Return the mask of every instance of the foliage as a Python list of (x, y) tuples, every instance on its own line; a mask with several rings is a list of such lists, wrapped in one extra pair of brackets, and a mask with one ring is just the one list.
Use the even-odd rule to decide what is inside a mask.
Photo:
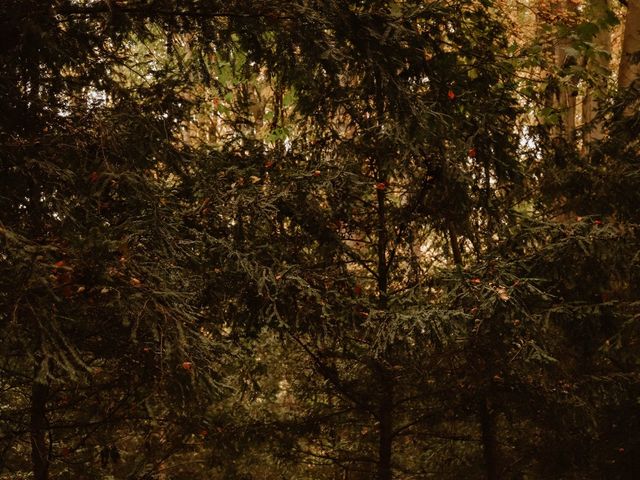
[[(489, 1), (313, 1), (205, 2), (196, 0), (7, 2), (1, 8), (1, 96), (0, 336), (0, 475), (52, 478), (350, 478), (631, 478), (637, 463), (638, 336), (636, 178), (638, 147), (637, 91), (611, 94), (582, 137), (561, 137), (556, 130), (564, 113), (548, 100), (549, 88), (598, 84), (602, 71), (552, 64), (543, 45), (517, 47), (498, 6)], [(609, 9), (603, 18), (550, 19), (543, 31), (560, 41), (570, 57), (601, 58), (594, 38), (617, 22)], [(545, 71), (544, 85), (535, 85), (532, 69)], [(601, 128), (603, 135), (587, 145), (590, 129)]]

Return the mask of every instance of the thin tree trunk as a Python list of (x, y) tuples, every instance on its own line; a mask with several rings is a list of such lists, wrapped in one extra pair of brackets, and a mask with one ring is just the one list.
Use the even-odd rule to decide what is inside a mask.
[(621, 58), (618, 75), (618, 82), (619, 88), (628, 88), (634, 81), (640, 77), (640, 65), (633, 62), (632, 56), (640, 51), (640, 0), (629, 0), (628, 3), (624, 34), (621, 54)]
[[(496, 422), (494, 413), (491, 408), (488, 398), (486, 396), (479, 401), (478, 414), (481, 430), (481, 439), (485, 465), (486, 480), (500, 480), (499, 457)], [(453, 222), (449, 224), (449, 233), (454, 262), (460, 270), (463, 266), (463, 260), (461, 250)]]
[(41, 382), (36, 378), (32, 385), (30, 417), (31, 455), (34, 480), (48, 480), (49, 462), (49, 455), (46, 443), (47, 420), (46, 413), (46, 405), (49, 392), (49, 387)]
[(377, 480), (392, 480), (392, 469), (393, 427), (393, 379), (383, 366), (380, 373), (381, 382), (381, 397), (379, 409), (379, 442), (378, 459), (379, 463)]
[[(393, 436), (393, 410), (394, 406), (393, 395), (393, 375), (384, 364), (378, 362), (378, 374), (380, 385), (380, 400), (378, 413), (379, 431), (378, 465), (377, 480), (392, 480), (393, 476), (392, 470)], [(381, 189), (377, 191), (378, 207), (378, 290), (379, 296), (378, 305), (381, 310), (385, 310), (387, 306), (388, 268), (386, 252), (387, 246), (385, 192)], [(380, 180), (385, 183), (386, 178), (381, 175)]]
[(486, 397), (480, 401), (479, 413), (480, 419), (484, 461), (485, 461), (486, 477), (487, 480), (499, 480), (500, 476), (499, 459), (496, 424), (494, 415), (488, 400)]
[[(381, 360), (377, 362), (376, 370), (378, 370), (380, 400), (378, 412), (379, 430), (378, 463), (377, 480), (393, 480), (392, 468), (393, 440), (393, 374)], [(377, 268), (378, 307), (381, 311), (385, 311), (387, 307), (389, 265), (387, 254), (388, 241), (387, 228), (387, 213), (385, 188), (388, 181), (387, 173), (380, 158), (377, 158), (375, 164), (376, 183), (382, 187), (376, 190), (378, 222), (377, 227), (378, 240), (377, 245), (378, 262)], [(383, 83), (380, 73), (376, 70), (376, 108), (377, 118), (380, 126), (384, 117), (384, 106)], [(388, 357), (390, 347), (386, 347), (382, 358)]]

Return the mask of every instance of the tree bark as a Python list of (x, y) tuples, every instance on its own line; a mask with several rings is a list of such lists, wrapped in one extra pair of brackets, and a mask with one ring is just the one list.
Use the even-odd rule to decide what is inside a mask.
[(500, 480), (500, 475), (499, 460), (496, 425), (495, 419), (488, 399), (485, 397), (480, 402), (479, 413), (480, 419), (484, 461), (485, 461), (486, 477), (487, 480)]
[[(482, 447), (485, 466), (486, 480), (500, 480), (499, 456), (496, 423), (495, 416), (491, 408), (488, 398), (485, 396), (480, 401), (478, 411), (478, 415), (480, 422)], [(454, 262), (459, 268), (462, 268), (463, 262), (461, 251), (456, 232), (452, 222), (449, 227), (450, 240), (453, 254)]]
[(31, 449), (32, 467), (34, 476), (34, 480), (48, 480), (49, 464), (49, 454), (46, 442), (47, 421), (46, 412), (46, 405), (49, 392), (49, 387), (41, 382), (36, 378), (32, 385), (30, 417), (30, 429)]
[[(572, 144), (575, 140), (577, 96), (577, 80), (574, 75), (569, 75), (565, 85), (558, 85), (555, 101), (555, 107), (558, 111), (561, 120), (559, 133), (567, 143)], [(571, 45), (571, 40), (566, 37), (559, 37), (555, 47), (555, 65), (558, 73), (564, 72), (569, 66), (578, 62), (578, 58), (573, 58), (568, 55), (568, 49)], [(566, 15), (575, 12), (575, 6), (571, 1), (566, 1), (561, 4), (558, 4), (559, 14)]]
[[(577, 63), (578, 59), (568, 55), (572, 40), (558, 32), (558, 25), (570, 22), (576, 10), (575, 4), (568, 0), (559, 0), (551, 3), (540, 0), (539, 5), (541, 15), (537, 23), (538, 36), (545, 45), (545, 55), (549, 68), (541, 72), (548, 82), (546, 93), (545, 106), (553, 110), (557, 115), (557, 121), (553, 123), (550, 129), (550, 133), (553, 138), (572, 145), (575, 139), (577, 100), (576, 102), (577, 86), (577, 78), (573, 75), (567, 75), (569, 67), (573, 64)], [(555, 27), (553, 33), (548, 31), (549, 24)]]
[(381, 386), (381, 396), (379, 408), (379, 442), (378, 459), (379, 463), (377, 480), (392, 480), (393, 475), (392, 470), (393, 426), (393, 380), (389, 372), (382, 365), (380, 374)]
[(627, 9), (622, 46), (621, 58), (618, 75), (618, 84), (621, 89), (629, 87), (640, 75), (640, 66), (637, 62), (633, 62), (632, 56), (640, 51), (640, 0), (629, 0)]
[[(377, 480), (392, 480), (393, 428), (393, 375), (381, 359), (375, 367), (378, 374), (380, 388), (379, 392), (380, 396), (378, 412), (379, 430), (378, 463)], [(378, 258), (377, 270), (378, 308), (382, 311), (386, 311), (387, 303), (389, 272), (390, 267), (387, 252), (388, 245), (386, 196), (385, 187), (388, 181), (388, 176), (381, 159), (377, 157), (375, 166), (376, 182), (383, 187), (376, 190), (378, 222), (377, 228), (378, 232), (377, 252)], [(378, 121), (381, 126), (384, 115), (384, 105), (383, 84), (380, 73), (376, 71), (376, 110)], [(381, 358), (386, 358), (391, 347), (387, 346)]]
[[(584, 146), (587, 147), (589, 143), (602, 139), (604, 135), (601, 122), (592, 125), (592, 123), (597, 116), (600, 106), (599, 98), (601, 98), (606, 90), (608, 74), (610, 64), (611, 42), (611, 33), (609, 28), (604, 28), (599, 31), (593, 40), (593, 44), (603, 53), (598, 53), (589, 59), (586, 68), (594, 82), (588, 87), (582, 102), (582, 121), (583, 125), (591, 124), (589, 130), (584, 134)], [(596, 23), (604, 18), (609, 8), (608, 0), (590, 0), (589, 5), (589, 15), (593, 22)]]

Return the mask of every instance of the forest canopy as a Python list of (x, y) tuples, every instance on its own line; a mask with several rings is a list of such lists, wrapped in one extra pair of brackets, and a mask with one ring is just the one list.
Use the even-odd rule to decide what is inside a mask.
[(640, 462), (640, 0), (159, 0), (4, 0), (0, 10), (0, 479), (206, 480), (634, 479)]

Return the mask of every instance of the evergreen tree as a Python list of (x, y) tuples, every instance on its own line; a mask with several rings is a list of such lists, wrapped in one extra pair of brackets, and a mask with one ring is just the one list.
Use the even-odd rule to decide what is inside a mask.
[[(187, 412), (171, 417), (172, 406), (209, 398), (217, 390), (214, 375), (218, 348), (211, 335), (202, 335), (197, 301), (198, 275), (192, 267), (202, 249), (199, 239), (186, 226), (182, 217), (192, 201), (181, 197), (174, 169), (183, 168), (184, 156), (176, 140), (181, 116), (187, 110), (179, 108), (177, 89), (164, 90), (173, 83), (165, 65), (156, 64), (142, 83), (129, 70), (135, 68), (135, 44), (152, 38), (144, 24), (119, 23), (109, 16), (81, 17), (64, 15), (65, 5), (34, 1), (5, 2), (2, 7), (2, 71), (1, 164), (2, 304), (2, 466), (14, 475), (31, 469), (34, 479), (81, 475), (95, 478), (100, 450), (109, 452), (102, 455), (102, 467), (134, 452), (123, 452), (128, 437), (135, 437), (139, 446), (147, 435), (160, 435)], [(133, 425), (148, 432), (126, 433)], [(144, 470), (144, 458), (137, 459), (136, 469)]]
[[(551, 64), (544, 48), (517, 45), (499, 6), (488, 0), (407, 1), (275, 0), (253, 2), (185, 0), (71, 1), (11, 0), (0, 6), (0, 173), (0, 273), (0, 370), (0, 474), (13, 478), (249, 479), (570, 478), (632, 478), (638, 467), (637, 221), (638, 99), (634, 86), (596, 102), (591, 95), (607, 93), (597, 71), (615, 15), (601, 2), (591, 2), (594, 19), (572, 6), (571, 22), (546, 28), (559, 42)], [(577, 128), (573, 93), (586, 92), (583, 128)], [(547, 69), (543, 87), (532, 81), (532, 69)], [(633, 72), (629, 47), (624, 47), (623, 71)]]

